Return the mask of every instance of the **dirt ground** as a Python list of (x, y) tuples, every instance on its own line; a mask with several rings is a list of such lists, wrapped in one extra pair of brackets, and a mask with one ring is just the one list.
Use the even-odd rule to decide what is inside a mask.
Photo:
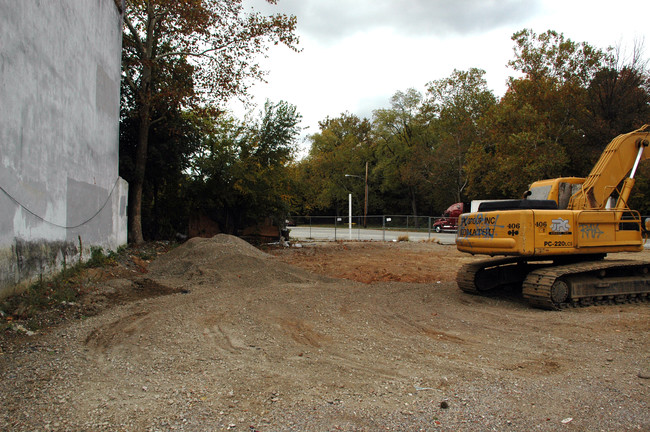
[(481, 298), (460, 292), (453, 279), (460, 264), (474, 258), (437, 243), (321, 243), (261, 251), (234, 237), (220, 235), (210, 239), (193, 239), (149, 262), (96, 271), (94, 288), (77, 304), (61, 305), (60, 314), (71, 317), (29, 336), (11, 331), (0, 335), (0, 431), (381, 431), (650, 431), (650, 305), (646, 303), (588, 307), (554, 312), (530, 308), (516, 292)]

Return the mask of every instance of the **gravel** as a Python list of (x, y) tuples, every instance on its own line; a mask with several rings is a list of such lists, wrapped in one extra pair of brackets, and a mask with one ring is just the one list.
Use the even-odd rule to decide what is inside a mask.
[[(327, 257), (328, 246), (312, 245), (271, 256), (234, 237), (220, 235), (210, 239), (194, 239), (154, 260), (142, 274), (122, 275), (96, 288), (113, 294), (147, 283), (149, 291), (157, 289), (164, 295), (137, 297), (102, 309), (94, 316), (69, 320), (30, 336), (6, 332), (0, 341), (0, 430), (15, 431), (414, 431), (650, 431), (649, 386), (650, 363), (649, 304), (602, 306), (556, 312), (534, 310), (514, 294), (478, 298), (460, 292), (453, 281), (440, 277), (434, 283), (387, 281), (367, 283), (330, 277), (287, 264), (308, 255), (311, 262), (322, 252)], [(401, 255), (412, 258), (414, 251), (454, 257), (455, 248), (433, 244), (391, 245), (379, 244), (347, 245), (354, 252), (362, 251), (377, 267), (399, 264)]]

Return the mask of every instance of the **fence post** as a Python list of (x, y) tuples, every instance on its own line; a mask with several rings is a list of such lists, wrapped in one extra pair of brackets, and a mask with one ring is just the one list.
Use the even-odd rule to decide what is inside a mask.
[(385, 241), (385, 215), (382, 215), (382, 241), (386, 242)]
[(432, 238), (431, 237), (431, 216), (429, 216), (428, 219), (428, 239)]
[(361, 216), (358, 216), (357, 218), (358, 222), (357, 226), (358, 230), (357, 231), (358, 235), (358, 239), (359, 241), (361, 240), (360, 236), (361, 228)]
[(352, 240), (352, 195), (351, 193), (349, 194), (348, 215), (349, 235), (349, 240)]

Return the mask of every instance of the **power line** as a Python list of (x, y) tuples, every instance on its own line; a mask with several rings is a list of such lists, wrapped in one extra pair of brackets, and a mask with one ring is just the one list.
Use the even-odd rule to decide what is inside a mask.
[(71, 229), (78, 228), (88, 223), (92, 220), (105, 208), (111, 197), (116, 187), (120, 177), (118, 176), (112, 188), (105, 201), (99, 209), (89, 218), (83, 222), (79, 224), (71, 226), (67, 226), (58, 224), (54, 222), (48, 220), (31, 210), (15, 198), (0, 185), (0, 190), (12, 201), (21, 208), (38, 219), (46, 223), (55, 227), (66, 229)]

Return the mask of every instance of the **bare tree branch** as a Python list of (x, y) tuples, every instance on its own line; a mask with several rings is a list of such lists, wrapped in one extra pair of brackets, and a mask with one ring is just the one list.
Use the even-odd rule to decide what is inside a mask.
[(137, 89), (135, 82), (132, 79), (128, 74), (126, 72), (122, 74), (123, 77), (126, 81), (129, 87), (134, 91), (138, 90)]
[(167, 57), (178, 56), (202, 57), (211, 52), (215, 52), (223, 50), (231, 46), (247, 40), (247, 38), (241, 37), (232, 40), (224, 44), (220, 45), (204, 50), (200, 52), (184, 51), (176, 51), (164, 53), (159, 55), (154, 58), (154, 60), (159, 60)]
[(128, 15), (123, 13), (123, 19), (128, 28), (131, 33), (131, 37), (134, 41), (137, 49), (142, 56), (145, 53), (144, 46), (139, 36), (135, 27), (131, 21)]

